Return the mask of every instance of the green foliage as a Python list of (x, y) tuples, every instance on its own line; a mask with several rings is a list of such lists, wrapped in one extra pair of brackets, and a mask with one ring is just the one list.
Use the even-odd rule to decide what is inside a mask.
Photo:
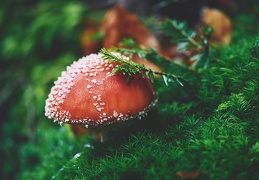
[[(67, 126), (60, 127), (44, 117), (44, 110), (45, 100), (54, 82), (67, 65), (80, 57), (79, 37), (82, 30), (79, 25), (83, 19), (92, 18), (93, 12), (78, 1), (57, 2), (20, 0), (16, 2), (4, 1), (0, 9), (1, 40), (0, 45), (0, 80), (1, 132), (0, 152), (3, 156), (1, 160), (1, 179), (125, 179), (129, 178), (138, 179), (179, 179), (177, 172), (189, 172), (200, 171), (199, 179), (259, 179), (259, 95), (259, 42), (258, 25), (254, 13), (258, 14), (258, 5), (253, 6), (251, 14), (236, 13), (233, 17), (234, 28), (232, 44), (228, 47), (215, 47), (209, 50), (209, 63), (206, 69), (202, 67), (192, 70), (185, 66), (178, 65), (167, 59), (161, 57), (155, 49), (143, 49), (129, 39), (125, 42), (131, 49), (116, 49), (121, 53), (129, 56), (136, 54), (146, 59), (151, 59), (162, 67), (163, 72), (159, 72), (162, 77), (154, 80), (154, 84), (159, 99), (158, 103), (145, 119), (135, 122), (121, 131), (117, 128), (114, 133), (106, 132), (115, 140), (104, 142), (93, 142), (90, 135), (75, 137)], [(105, 56), (120, 63), (125, 63), (114, 71), (123, 71), (129, 75), (143, 71), (152, 73), (149, 78), (156, 73), (141, 65), (137, 65), (118, 57), (106, 50), (102, 50)], [(174, 76), (180, 79), (183, 86), (169, 82), (167, 78), (174, 78)], [(173, 28), (166, 28), (172, 25), (168, 24), (164, 27), (167, 33), (175, 34)], [(187, 32), (187, 37), (191, 36), (185, 26), (178, 29)], [(123, 132), (126, 128), (128, 133)], [(176, 25), (180, 27), (179, 21)], [(253, 4), (252, 0), (248, 3)]]
[[(187, 23), (185, 22), (178, 22), (175, 20), (171, 20), (169, 19), (163, 22), (162, 21), (161, 27), (165, 34), (170, 36), (173, 38), (173, 42), (183, 42), (184, 44), (185, 45), (181, 44), (181, 47), (178, 47), (179, 50), (185, 51), (189, 49), (198, 49), (202, 48), (202, 46), (201, 42), (197, 42), (195, 39), (197, 33), (193, 30), (188, 29)], [(191, 44), (188, 44), (189, 43)]]
[(197, 38), (197, 33), (195, 30), (189, 29), (186, 22), (179, 22), (175, 20), (172, 20), (168, 19), (164, 21), (163, 20), (160, 26), (165, 35), (167, 35), (171, 38), (173, 43), (177, 43), (177, 50), (181, 52), (185, 52), (190, 50), (200, 52), (197, 54), (193, 55), (190, 59), (195, 61), (192, 66), (196, 69), (202, 68), (206, 68), (208, 66), (209, 60), (209, 52), (210, 44), (209, 46), (210, 38), (214, 30), (213, 27), (203, 27), (201, 28), (202, 30), (199, 36), (199, 38)]
[[(147, 77), (152, 81), (150, 82), (154, 83), (154, 75), (161, 75), (163, 78), (166, 85), (171, 81), (175, 81), (174, 80), (180, 84), (182, 87), (183, 85), (179, 79), (183, 79), (182, 78), (175, 75), (169, 73), (159, 72), (154, 71), (145, 67), (144, 64), (138, 64), (132, 61), (125, 57), (120, 57), (120, 54), (117, 55), (117, 54), (103, 48), (100, 52), (103, 54), (103, 58), (106, 60), (110, 60), (113, 62), (115, 62), (120, 63), (113, 69), (112, 73), (121, 72), (125, 75), (126, 74), (127, 74), (129, 78), (134, 74), (141, 73), (142, 73), (142, 77), (146, 77), (146, 73), (147, 75)], [(141, 49), (133, 50), (135, 51), (129, 50), (130, 54), (129, 58), (130, 57), (131, 57), (135, 54), (144, 54), (139, 56), (141, 57), (145, 57), (147, 56), (145, 51)], [(124, 55), (126, 54), (126, 50), (123, 54)], [(114, 50), (116, 50), (115, 47)]]
[[(1, 23), (0, 44), (0, 81), (1, 135), (0, 152), (4, 155), (1, 161), (1, 169), (0, 176), (4, 179), (12, 179), (22, 171), (22, 167), (27, 168), (27, 164), (23, 165), (23, 161), (30, 161), (30, 156), (20, 157), (23, 146), (30, 146), (25, 143), (36, 141), (38, 128), (41, 127), (40, 122), (45, 121), (44, 112), (45, 100), (53, 83), (65, 68), (80, 56), (80, 50), (79, 43), (80, 32), (79, 25), (83, 18), (87, 18), (88, 14), (86, 16), (87, 8), (81, 2), (51, 2), (43, 1), (39, 3), (34, 1), (2, 1), (0, 9), (0, 25)], [(41, 159), (36, 159), (33, 166), (41, 162)], [(38, 149), (31, 149), (32, 154), (37, 153)]]

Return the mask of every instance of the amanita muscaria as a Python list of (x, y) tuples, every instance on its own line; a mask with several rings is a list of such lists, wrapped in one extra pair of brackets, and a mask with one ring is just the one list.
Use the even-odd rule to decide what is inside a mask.
[(54, 84), (46, 101), (45, 110), (45, 115), (49, 118), (60, 123), (80, 124), (86, 126), (95, 126), (109, 124), (130, 119), (143, 117), (150, 108), (155, 105), (157, 99), (155, 91), (151, 82), (147, 77), (143, 78), (141, 73), (137, 74), (131, 76), (128, 82), (127, 81), (128, 75), (124, 75), (120, 72), (112, 73), (112, 71), (117, 64), (108, 60), (104, 60), (101, 54), (91, 54), (76, 61), (66, 69)]

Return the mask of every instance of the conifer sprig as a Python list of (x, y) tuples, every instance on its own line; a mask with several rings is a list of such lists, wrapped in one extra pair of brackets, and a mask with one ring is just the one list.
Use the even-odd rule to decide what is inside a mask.
[(207, 27), (205, 26), (201, 28), (201, 31), (198, 36), (196, 31), (188, 28), (187, 23), (183, 21), (179, 22), (175, 20), (165, 19), (161, 24), (161, 28), (163, 32), (167, 35), (171, 37), (173, 37), (173, 41), (177, 43), (177, 49), (180, 51), (195, 51), (199, 54), (195, 53), (190, 59), (195, 61), (193, 64), (194, 69), (199, 69), (200, 67), (205, 68), (206, 68), (209, 62), (210, 40), (211, 36), (213, 32), (213, 27)]
[(176, 81), (178, 83), (182, 86), (183, 86), (182, 80), (183, 81), (184, 80), (183, 78), (170, 73), (160, 72), (154, 71), (150, 69), (145, 67), (144, 64), (138, 64), (130, 60), (126, 57), (125, 58), (120, 55), (120, 54), (112, 52), (104, 48), (99, 51), (103, 54), (103, 58), (106, 60), (112, 60), (110, 61), (120, 63), (113, 69), (112, 73), (115, 73), (120, 71), (125, 75), (127, 74), (129, 78), (128, 77), (128, 81), (130, 77), (131, 76), (138, 73), (142, 73), (142, 76), (143, 78), (147, 76), (151, 81), (153, 84), (154, 82), (154, 75), (158, 75), (162, 76), (164, 81), (167, 86), (168, 84), (168, 83)]
[(252, 49), (251, 54), (253, 59), (259, 59), (259, 39), (257, 39)]
[(187, 26), (185, 22), (178, 22), (175, 20), (170, 20), (168, 19), (166, 20), (173, 28), (174, 29), (183, 37), (187, 39), (192, 45), (198, 49), (201, 49), (202, 47), (202, 45), (193, 38), (196, 36), (196, 32), (192, 31), (193, 32), (188, 32), (187, 30)]

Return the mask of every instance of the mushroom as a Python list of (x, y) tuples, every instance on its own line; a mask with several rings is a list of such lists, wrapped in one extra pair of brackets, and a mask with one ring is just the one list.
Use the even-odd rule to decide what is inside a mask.
[(102, 125), (106, 125), (137, 118), (141, 119), (147, 112), (157, 101), (156, 93), (150, 80), (146, 77), (143, 78), (141, 73), (137, 74), (131, 76), (127, 83), (128, 76), (120, 72), (112, 73), (112, 70), (119, 64), (102, 58), (102, 54), (91, 54), (80, 59), (69, 66), (67, 68), (55, 82), (46, 101), (45, 110), (45, 114), (48, 118), (53, 119), (61, 125), (62, 123), (77, 124), (94, 127)]

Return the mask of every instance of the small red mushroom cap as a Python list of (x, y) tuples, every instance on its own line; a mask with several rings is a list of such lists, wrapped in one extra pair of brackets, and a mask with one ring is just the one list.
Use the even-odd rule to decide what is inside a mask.
[(66, 69), (54, 84), (46, 101), (45, 110), (45, 115), (49, 118), (59, 122), (60, 124), (65, 123), (89, 125), (110, 124), (119, 121), (123, 121), (138, 117), (140, 118), (144, 116), (149, 109), (154, 106), (157, 100), (155, 91), (150, 81), (147, 77), (143, 78), (141, 73), (137, 74), (131, 76), (129, 81), (127, 82), (128, 76), (118, 72), (114, 74), (111, 73), (117, 64), (103, 59), (101, 54), (92, 54), (76, 61)]

